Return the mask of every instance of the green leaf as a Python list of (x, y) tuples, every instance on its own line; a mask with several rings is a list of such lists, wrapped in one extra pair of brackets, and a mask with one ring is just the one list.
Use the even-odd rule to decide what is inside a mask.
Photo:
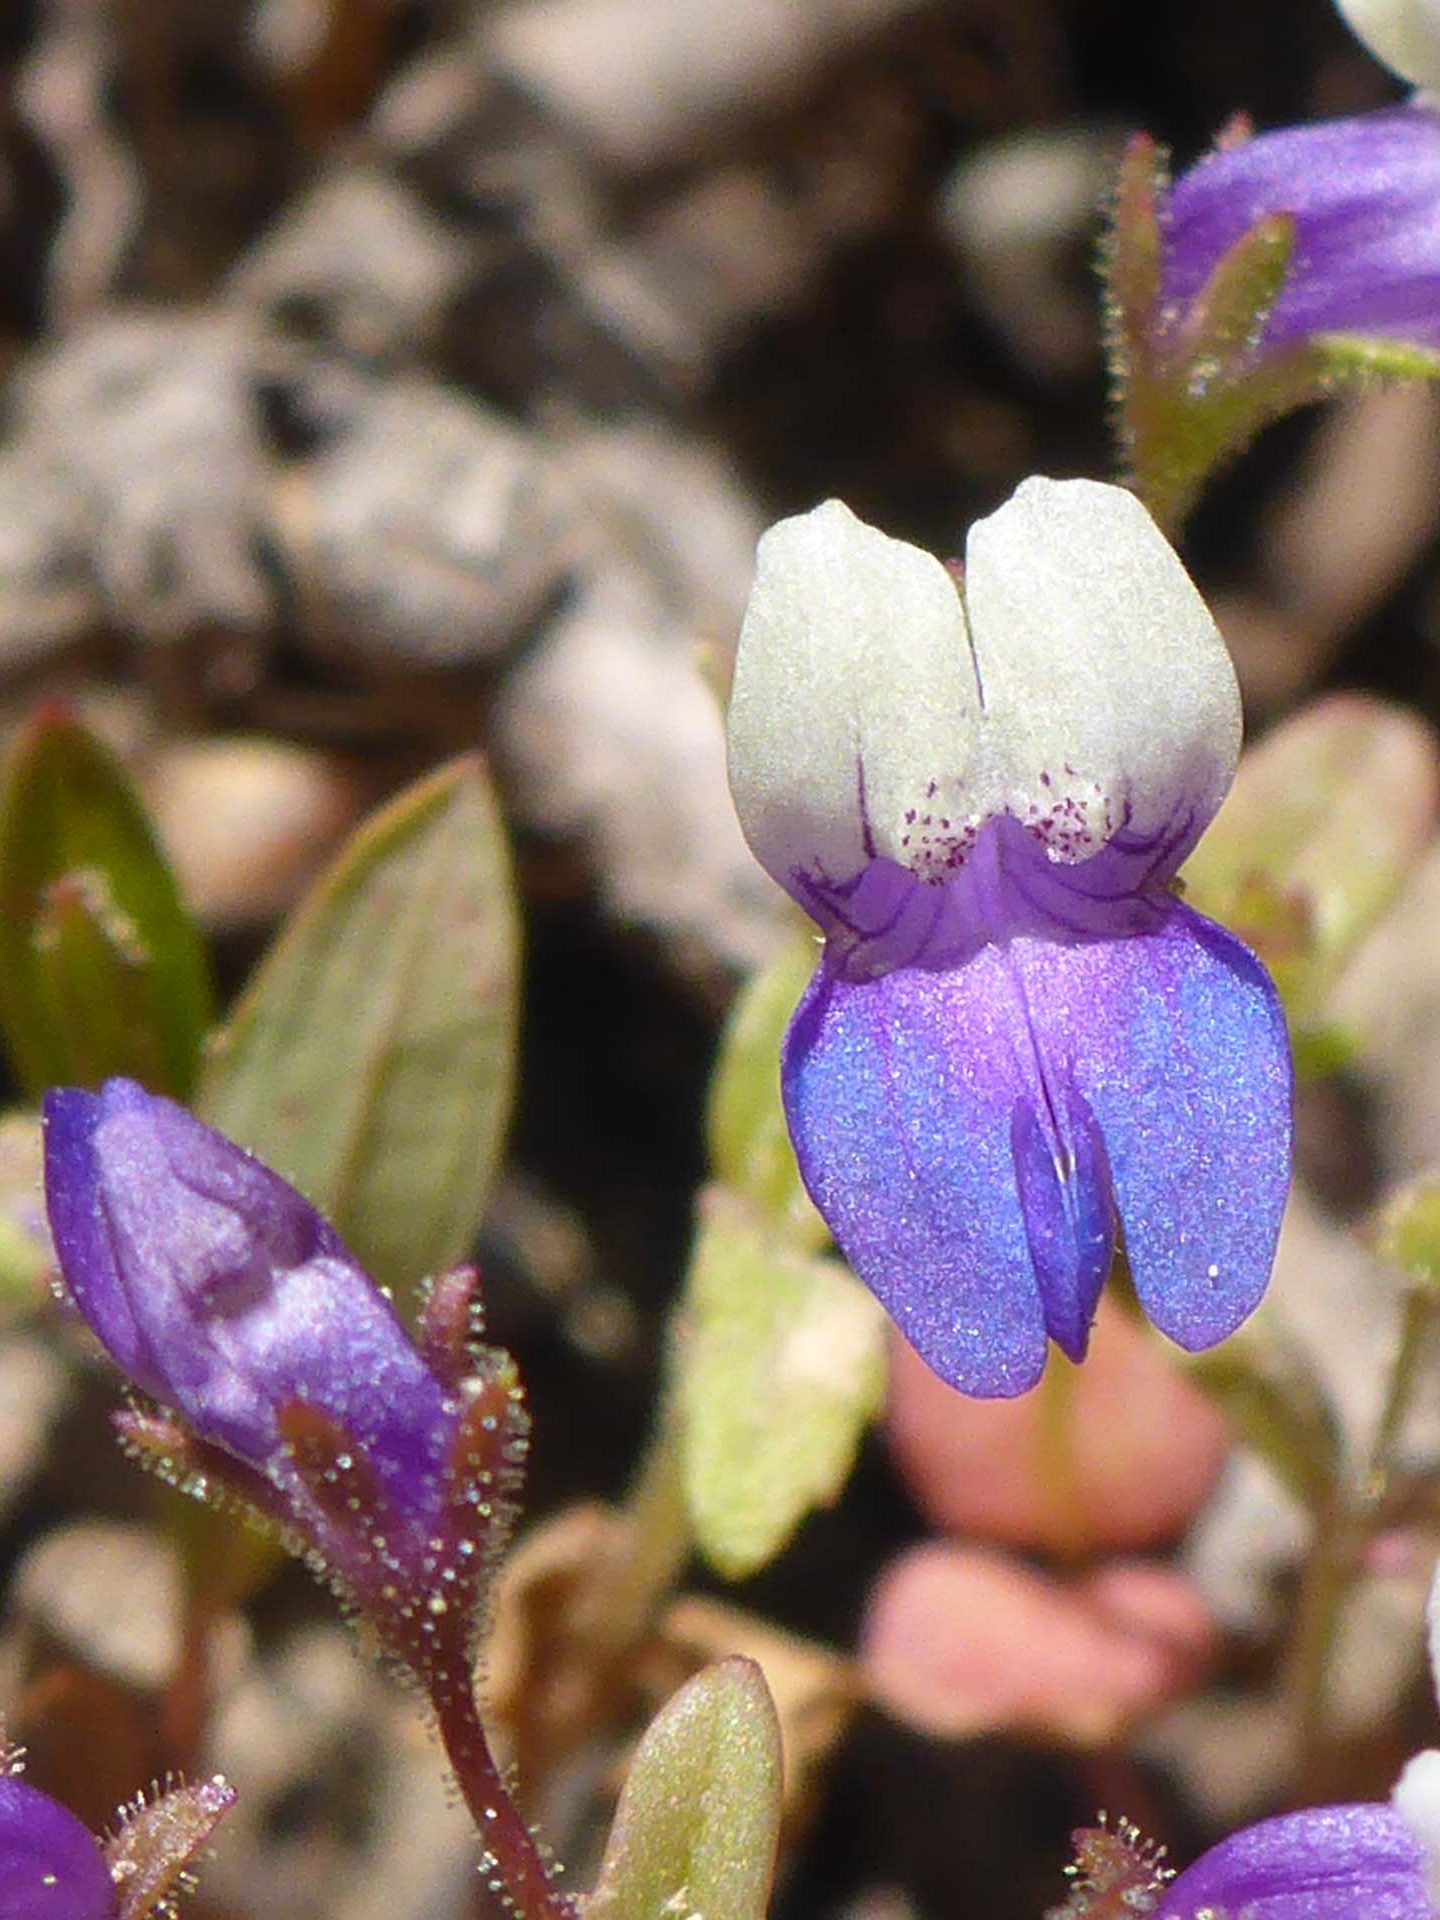
[(484, 767), (472, 756), (451, 763), (403, 793), (362, 826), (293, 917), (259, 967), (205, 1072), (197, 1104), (207, 1120), (266, 1158), (328, 1214), (356, 1255), (379, 1281), (399, 1288), (457, 1261), (468, 1251), (484, 1208), (510, 1105), (516, 1040), (519, 927), (507, 846)]
[(1380, 1254), (1407, 1273), (1411, 1279), (1433, 1289), (1440, 1288), (1440, 1180), (1433, 1173), (1407, 1184), (1388, 1197), (1379, 1215), (1376, 1239)]
[(1213, 1350), (1181, 1356), (1186, 1373), (1199, 1384), (1248, 1446), (1265, 1461), (1282, 1485), (1312, 1513), (1325, 1512), (1341, 1474), (1342, 1442), (1338, 1418), (1306, 1356), (1263, 1306), (1255, 1318)]
[(718, 1187), (701, 1197), (700, 1222), (675, 1354), (682, 1479), (692, 1527), (702, 1555), (727, 1578), (745, 1578), (771, 1561), (812, 1508), (832, 1503), (844, 1486), (863, 1432), (882, 1406), (885, 1384), (885, 1315), (841, 1262), (799, 1249), (745, 1199)]
[(27, 1315), (49, 1300), (49, 1278), (54, 1264), (45, 1225), (42, 1193), (43, 1147), (39, 1120), (34, 1114), (15, 1112), (0, 1115), (0, 1328)]
[(95, 1085), (111, 1074), (130, 1074), (155, 1090), (187, 1098), (194, 1085), (203, 1038), (213, 1013), (206, 954), (143, 809), (124, 772), (109, 751), (66, 709), (49, 704), (22, 727), (0, 776), (0, 1024), (20, 1082), (33, 1097), (57, 1082)]
[(780, 1097), (779, 1060), (785, 1029), (816, 964), (815, 938), (807, 933), (798, 935), (775, 960), (752, 976), (737, 997), (723, 1033), (711, 1082), (708, 1117), (708, 1145), (716, 1178), (753, 1202), (759, 1210), (781, 1223), (795, 1245), (819, 1249), (827, 1245), (828, 1233), (805, 1192), (788, 1134)]
[(632, 1761), (594, 1894), (584, 1903), (584, 1920), (762, 1920), (768, 1905), (781, 1813), (782, 1765), (779, 1728), (774, 1705), (759, 1666), (735, 1656), (703, 1670), (672, 1697), (647, 1730)]
[(1314, 702), (1277, 728), (1243, 757), (1231, 792), (1184, 872), (1187, 897), (1198, 910), (1230, 927), (1256, 951), (1272, 972), (1292, 1021), (1300, 1064), (1323, 1065), (1345, 1056), (1344, 1038), (1325, 1024), (1325, 995), (1360, 941), (1392, 902), (1405, 876), (1430, 844), (1440, 765), (1430, 731), (1405, 711), (1365, 694), (1335, 694)]

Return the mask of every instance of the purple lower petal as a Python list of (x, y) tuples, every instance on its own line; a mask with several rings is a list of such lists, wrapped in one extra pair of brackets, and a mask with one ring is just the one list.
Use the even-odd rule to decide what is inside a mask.
[(1031, 1006), (1055, 1078), (1074, 1086), (1093, 1111), (1105, 1144), (1132, 1275), (1144, 1309), (1161, 1330), (1190, 1351), (1210, 1347), (1234, 1330), (1256, 1306), (1267, 1284), (1289, 1181), (1291, 1070), (1284, 1018), (1269, 977), (1240, 943), (1177, 901), (1159, 928), (1126, 940), (1072, 944), (1017, 943)]
[(71, 1812), (42, 1792), (13, 1777), (0, 1777), (0, 1920), (112, 1920), (118, 1911), (116, 1893), (98, 1842)]
[(848, 1260), (934, 1371), (961, 1390), (989, 1397), (1022, 1393), (1040, 1376), (1048, 1338), (1080, 1358), (1109, 1262), (1117, 1206), (1138, 1293), (1157, 1326), (1188, 1349), (1215, 1344), (1249, 1315), (1267, 1284), (1289, 1176), (1290, 1066), (1283, 1017), (1268, 977), (1242, 946), (1172, 899), (1147, 930), (1119, 939), (1052, 941), (1023, 936), (983, 947), (957, 968), (905, 968), (863, 981), (823, 964), (791, 1026), (781, 1067), (787, 1114), (805, 1182)]
[(1289, 277), (1266, 330), (1267, 345), (1289, 345), (1323, 332), (1349, 332), (1440, 349), (1440, 117), (1429, 107), (1414, 105), (1266, 133), (1205, 158), (1178, 179), (1165, 205), (1164, 299), (1167, 310), (1184, 311), (1224, 253), (1262, 218), (1283, 212), (1294, 217), (1297, 232)]
[(1230, 1920), (1434, 1920), (1435, 1911), (1426, 1891), (1424, 1858), (1420, 1845), (1388, 1804), (1354, 1804), (1308, 1810), (1260, 1822), (1227, 1838), (1177, 1877), (1160, 1899), (1154, 1920), (1203, 1920), (1222, 1913)]
[(870, 981), (845, 980), (822, 966), (791, 1026), (782, 1067), (787, 1114), (806, 1183), (851, 1264), (933, 1370), (961, 1390), (988, 1397), (1019, 1394), (1034, 1384), (1044, 1367), (1049, 1334), (1078, 1355), (1111, 1254), (1104, 1193), (1076, 1197), (1061, 1191), (1054, 1129), (1024, 999), (1008, 946), (985, 946), (961, 967), (944, 971), (905, 968)]

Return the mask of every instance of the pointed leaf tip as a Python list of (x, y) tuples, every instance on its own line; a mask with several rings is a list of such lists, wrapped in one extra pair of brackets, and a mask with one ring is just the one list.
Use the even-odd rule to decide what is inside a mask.
[(782, 1768), (779, 1728), (773, 1700), (759, 1666), (734, 1656), (700, 1672), (671, 1698), (642, 1737), (623, 1791), (596, 1889), (585, 1909), (586, 1920), (652, 1920), (661, 1913), (679, 1920), (762, 1920), (768, 1905), (781, 1812)]
[(291, 919), (253, 977), (206, 1071), (197, 1104), (208, 1121), (276, 1165), (331, 1219), (357, 1258), (382, 1283), (402, 1289), (466, 1256), (481, 1215), (509, 1113), (518, 1015), (519, 923), (505, 837), (484, 764), (472, 754), (443, 767), (402, 793), (363, 824)]

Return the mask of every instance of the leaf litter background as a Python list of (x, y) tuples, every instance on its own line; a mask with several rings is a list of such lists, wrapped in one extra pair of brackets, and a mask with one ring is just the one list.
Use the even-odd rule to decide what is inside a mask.
[[(1143, 124), (1187, 161), (1237, 108), (1266, 124), (1378, 105), (1388, 88), (1320, 0), (1209, 0), (1180, 10), (1097, 0), (436, 0), (30, 0), (0, 17), (0, 719), (8, 733), (42, 696), (71, 700), (135, 772), (233, 993), (281, 916), (367, 808), (457, 749), (484, 749), (515, 839), (526, 956), (517, 1114), (481, 1243), (493, 1337), (517, 1353), (535, 1410), (530, 1515), (621, 1492), (644, 1436), (704, 1165), (704, 1088), (720, 1019), (743, 972), (784, 948), (792, 922), (742, 846), (726, 800), (717, 704), (762, 525), (825, 494), (944, 553), (1025, 474), (1109, 471), (1094, 278), (1095, 211), (1123, 134)], [(985, 1732), (942, 1742), (865, 1703), (794, 1809), (779, 1916), (1037, 1915), (1060, 1894), (1067, 1828), (1116, 1803), (1187, 1851), (1251, 1804), (1270, 1749), (1245, 1720), (1181, 1716), (1145, 1751)], [(110, 1391), (30, 1289), (9, 1299), (0, 1351), (0, 1550), (7, 1596), (0, 1697), (31, 1772), (98, 1826), (157, 1766), (156, 1705), (177, 1655), (175, 1567), (104, 1427)], [(242, 1791), (195, 1913), (435, 1920), (471, 1912), (470, 1843), (416, 1716), (358, 1661), (322, 1595), (284, 1574), (223, 1635), (211, 1747)], [(1275, 432), (1207, 495), (1186, 551), (1230, 638), (1256, 732), (1326, 687), (1368, 688), (1436, 713), (1440, 432), (1433, 395), (1377, 389)], [(1420, 862), (1399, 906), (1338, 987), (1357, 1057), (1304, 1093), (1300, 1161), (1314, 1199), (1286, 1258), (1308, 1277), (1307, 1322), (1337, 1402), (1367, 1391), (1356, 1341), (1333, 1337), (1354, 1258), (1332, 1225), (1440, 1154), (1440, 888), (1432, 749), (1381, 733), (1361, 769)], [(735, 1590), (701, 1574), (677, 1634), (716, 1654), (734, 1602), (805, 1639), (772, 1646), (818, 1755), (855, 1705), (850, 1650), (881, 1568), (927, 1530), (876, 1440), (847, 1491), (765, 1574)], [(1242, 1492), (1197, 1545), (1224, 1624), (1243, 1630), (1266, 1568), (1295, 1555), (1283, 1514)], [(1379, 1619), (1343, 1676), (1384, 1766), (1413, 1635)], [(597, 1835), (560, 1786), (548, 1825), (583, 1878)], [(0, 1154), (22, 1211), (31, 1171), (9, 1133)], [(674, 1644), (644, 1684), (658, 1697), (686, 1671)]]

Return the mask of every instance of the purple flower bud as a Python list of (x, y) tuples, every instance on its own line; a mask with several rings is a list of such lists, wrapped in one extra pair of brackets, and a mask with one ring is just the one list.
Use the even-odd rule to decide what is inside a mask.
[(1220, 148), (1178, 178), (1163, 207), (1162, 331), (1179, 326), (1225, 253), (1264, 218), (1288, 214), (1295, 223), (1294, 245), (1286, 280), (1263, 329), (1265, 349), (1294, 348), (1321, 334), (1352, 334), (1426, 350), (1440, 350), (1440, 116), (1423, 101), (1361, 116), (1277, 130)]
[(116, 1892), (98, 1842), (72, 1813), (48, 1796), (15, 1777), (0, 1777), (0, 1920), (113, 1920), (119, 1911)]
[[(318, 1211), (273, 1172), (180, 1107), (125, 1080), (113, 1080), (98, 1095), (78, 1089), (53, 1090), (45, 1100), (46, 1199), (63, 1281), (75, 1304), (123, 1371), (149, 1396), (178, 1415), (198, 1439), (226, 1450), (294, 1501), (300, 1498), (293, 1458), (278, 1424), (283, 1410), (296, 1402), (322, 1416), (356, 1446), (392, 1507), (424, 1531), (439, 1506), (441, 1472), (456, 1428), (460, 1404), (422, 1358), (389, 1304)], [(305, 1528), (305, 1510), (286, 1515)]]

